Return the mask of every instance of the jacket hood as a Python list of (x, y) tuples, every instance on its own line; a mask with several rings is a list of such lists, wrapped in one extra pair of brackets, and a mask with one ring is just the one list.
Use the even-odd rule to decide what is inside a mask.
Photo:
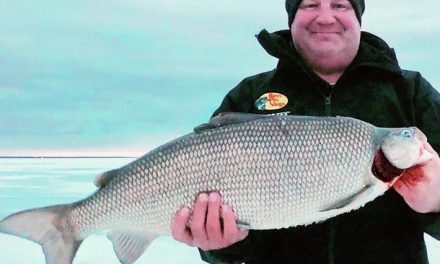
[[(359, 50), (357, 55), (349, 68), (366, 67), (376, 68), (400, 74), (401, 70), (398, 63), (394, 49), (390, 48), (386, 42), (377, 36), (367, 32), (363, 31), (361, 33), (361, 40)], [(293, 44), (291, 34), (289, 30), (283, 30), (270, 33), (264, 29), (256, 35), (257, 39), (264, 49), (271, 55), (277, 58), (282, 62), (291, 62), (295, 65), (302, 67), (306, 65), (297, 52)]]

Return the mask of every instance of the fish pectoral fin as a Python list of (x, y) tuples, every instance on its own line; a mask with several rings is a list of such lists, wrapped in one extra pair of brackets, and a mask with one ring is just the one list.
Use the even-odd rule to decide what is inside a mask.
[(211, 118), (209, 122), (201, 125), (194, 128), (194, 132), (198, 133), (207, 130), (225, 126), (236, 124), (244, 123), (261, 119), (267, 118), (271, 118), (271, 116), (265, 115), (245, 113), (231, 112), (224, 112), (226, 113), (221, 113)]
[(365, 185), (361, 190), (354, 194), (328, 207), (320, 211), (321, 212), (325, 212), (333, 210), (342, 209), (348, 207), (352, 207), (352, 205), (355, 205), (357, 201), (364, 200), (369, 194), (369, 190), (371, 189), (372, 185)]
[(108, 232), (107, 237), (111, 240), (113, 244), (113, 248), (120, 262), (124, 264), (130, 264), (135, 262), (143, 253), (151, 243), (158, 235), (155, 235), (140, 231), (127, 231), (115, 230)]
[(119, 174), (119, 169), (114, 169), (116, 170), (111, 170), (98, 175), (96, 177), (94, 181), (95, 186), (99, 188), (105, 187), (111, 180)]

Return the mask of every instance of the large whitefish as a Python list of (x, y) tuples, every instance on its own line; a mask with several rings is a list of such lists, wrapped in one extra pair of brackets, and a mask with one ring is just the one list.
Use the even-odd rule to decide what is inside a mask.
[[(244, 228), (255, 229), (279, 228), (313, 223), (356, 209), (385, 192), (392, 185), (375, 178), (371, 170), (375, 153), (380, 148), (394, 166), (404, 169), (426, 160), (428, 152), (419, 152), (426, 137), (417, 128), (383, 129), (353, 118), (281, 117), (267, 117), (245, 114), (226, 114), (214, 119), (208, 124), (198, 128), (195, 132), (164, 145), (123, 167), (100, 175), (95, 182), (101, 188), (87, 198), (76, 202), (24, 211), (9, 216), (0, 222), (0, 231), (30, 239), (41, 244), (45, 253), (46, 263), (71, 263), (79, 246), (91, 234), (107, 230), (118, 258), (122, 263), (134, 263), (156, 236), (170, 234), (170, 223), (175, 212), (181, 205), (191, 206), (198, 192), (213, 190), (218, 190), (223, 194), (225, 202), (233, 205), (240, 223)], [(329, 181), (320, 182), (320, 189), (307, 179), (315, 179), (319, 176)], [(276, 141), (279, 147), (274, 149), (267, 143)], [(280, 170), (267, 174), (269, 168)], [(328, 168), (325, 172), (319, 171), (320, 167)]]

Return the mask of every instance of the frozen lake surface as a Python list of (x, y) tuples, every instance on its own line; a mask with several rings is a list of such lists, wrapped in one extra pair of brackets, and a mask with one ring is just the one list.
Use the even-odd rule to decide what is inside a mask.
[[(35, 159), (21, 158), (17, 159), (0, 159), (0, 219), (14, 212), (35, 207), (39, 207), (62, 203), (69, 203), (85, 197), (96, 190), (93, 181), (96, 175), (105, 171), (119, 167), (133, 160), (129, 158), (109, 158)], [(169, 237), (158, 237), (136, 263), (155, 264), (202, 264), (196, 249), (184, 245), (175, 241)], [(17, 237), (0, 234), (0, 264), (44, 264), (44, 256), (40, 246), (33, 242)], [(73, 263), (78, 264), (106, 264), (119, 263), (113, 251), (111, 243), (106, 237), (104, 233), (98, 233), (87, 238), (80, 247)], [(426, 235), (424, 236), (427, 243), (430, 264), (440, 264), (440, 242)]]

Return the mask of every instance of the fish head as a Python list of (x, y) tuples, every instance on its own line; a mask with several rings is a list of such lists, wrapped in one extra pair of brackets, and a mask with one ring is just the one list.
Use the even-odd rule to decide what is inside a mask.
[(427, 138), (422, 131), (415, 127), (410, 127), (408, 128), (393, 128), (385, 138), (381, 146), (381, 148), (387, 160), (395, 167), (401, 169), (405, 169), (427, 161), (433, 158), (433, 154), (429, 152), (424, 148), (424, 144), (427, 142)]

